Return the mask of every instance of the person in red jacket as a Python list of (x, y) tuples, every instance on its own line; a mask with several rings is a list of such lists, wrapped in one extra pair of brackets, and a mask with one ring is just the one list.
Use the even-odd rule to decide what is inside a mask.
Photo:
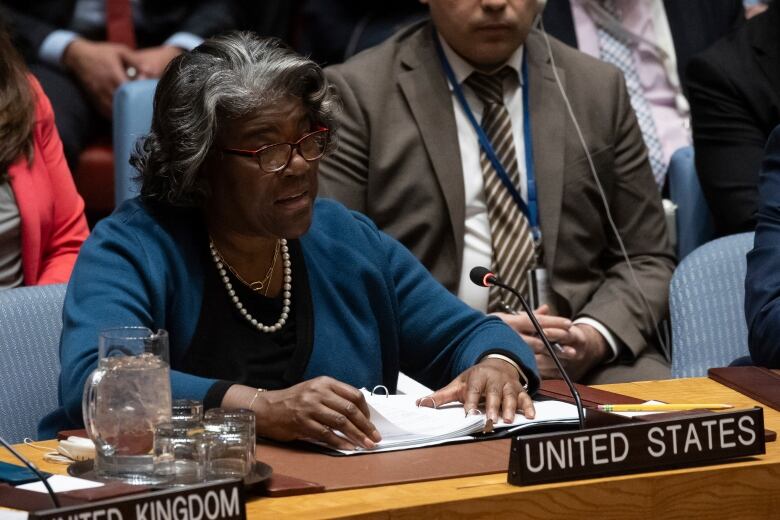
[(0, 27), (0, 290), (14, 287), (67, 282), (69, 278), (80, 247), (89, 233), (84, 213), (84, 202), (77, 192), (64, 156), (62, 144), (56, 128), (51, 104), (38, 83), (26, 70), (21, 58), (14, 48), (6, 30)]

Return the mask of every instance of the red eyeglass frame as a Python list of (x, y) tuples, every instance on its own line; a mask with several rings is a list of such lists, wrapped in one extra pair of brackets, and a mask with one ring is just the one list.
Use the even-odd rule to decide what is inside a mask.
[[(268, 173), (276, 173), (285, 169), (289, 164), (292, 158), (293, 151), (297, 151), (300, 156), (308, 162), (320, 159), (325, 154), (325, 147), (321, 155), (313, 159), (307, 159), (301, 154), (300, 147), (300, 143), (304, 140), (315, 134), (325, 132), (326, 136), (331, 130), (326, 127), (320, 127), (315, 130), (309, 132), (300, 137), (296, 142), (281, 142), (264, 145), (255, 150), (251, 150), (227, 148), (222, 148), (221, 152), (239, 156), (252, 157), (256, 159), (258, 165), (263, 172)], [(280, 145), (288, 145), (291, 147), (289, 156), (284, 165), (277, 169), (270, 171), (266, 170), (262, 165), (260, 159), (259, 154), (266, 149)]]

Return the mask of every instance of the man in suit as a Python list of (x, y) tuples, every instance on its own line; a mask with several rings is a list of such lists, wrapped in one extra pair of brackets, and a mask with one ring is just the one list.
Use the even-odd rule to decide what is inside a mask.
[(133, 79), (158, 78), (170, 60), (181, 52), (196, 47), (205, 37), (236, 27), (236, 0), (199, 1), (169, 0), (160, 3), (149, 0), (6, 0), (2, 13), (8, 21), (16, 43), (53, 104), (58, 129), (69, 164), (75, 167), (79, 153), (101, 130), (107, 128), (106, 120), (110, 119), (114, 91), (123, 83)]
[(780, 122), (780, 7), (777, 2), (773, 2), (767, 11), (748, 20), (743, 26), (691, 60), (687, 72), (687, 85), (691, 106), (696, 168), (704, 193), (714, 218), (717, 234), (724, 235), (752, 230), (756, 224), (755, 213), (758, 206), (758, 175), (766, 141), (773, 128)]
[[(668, 284), (674, 264), (659, 196), (653, 180), (642, 138), (619, 70), (550, 39), (556, 69), (582, 130), (613, 218), (649, 307), (645, 305), (612, 230), (588, 161), (558, 88), (543, 36), (531, 28), (538, 6), (534, 0), (428, 0), (432, 21), (406, 28), (384, 43), (326, 71), (344, 101), (337, 151), (321, 162), (321, 191), (370, 216), (380, 227), (403, 242), (446, 287), (476, 308), (493, 312), (504, 308), (500, 299), (469, 282), (469, 269), (478, 264), (497, 266), (499, 276), (523, 280), (532, 269), (547, 298), (536, 314), (553, 339), (562, 345), (562, 359), (574, 378), (590, 382), (655, 378), (668, 375), (668, 366), (656, 346), (655, 322), (665, 314)], [(446, 57), (456, 82), (503, 163), (526, 206), (538, 206), (536, 217), (522, 209), (493, 167), (447, 77), (442, 56)], [(553, 378), (558, 374), (526, 317), (500, 313), (535, 350), (542, 375)], [(490, 100), (479, 83), (498, 80), (504, 99)], [(525, 112), (521, 83), (527, 81), (529, 110)], [(536, 252), (528, 262), (529, 240), (535, 241)], [(491, 78), (475, 73), (501, 70)], [(534, 231), (536, 219), (540, 222), (540, 241)]]
[(780, 279), (778, 275), (780, 263), (780, 125), (771, 132), (759, 176), (759, 198), (754, 248), (747, 254), (747, 272), (745, 286), (745, 306), (748, 329), (748, 343), (752, 360), (755, 364), (772, 368), (780, 368), (780, 344), (777, 339), (780, 335)]
[(617, 65), (624, 71), (632, 102), (650, 154), (651, 163), (659, 188), (663, 186), (670, 158), (676, 150), (691, 145), (689, 125), (690, 108), (683, 91), (683, 83), (685, 67), (692, 55), (705, 49), (729, 31), (743, 16), (741, 0), (548, 0), (543, 15), (545, 30), (550, 34), (587, 54)]

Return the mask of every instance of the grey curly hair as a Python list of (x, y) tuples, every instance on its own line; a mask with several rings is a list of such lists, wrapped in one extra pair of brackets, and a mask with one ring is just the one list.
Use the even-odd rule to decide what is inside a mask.
[(151, 132), (138, 141), (130, 160), (131, 165), (138, 170), (142, 200), (170, 206), (201, 207), (209, 194), (208, 182), (201, 173), (201, 167), (212, 146), (221, 120), (238, 118), (290, 95), (301, 99), (314, 125), (331, 129), (328, 149), (332, 148), (336, 127), (335, 112), (338, 108), (338, 99), (320, 67), (312, 61), (297, 54), (279, 39), (262, 39), (250, 32), (233, 32), (206, 41), (189, 53), (184, 53), (172, 60), (159, 82), (155, 94)]

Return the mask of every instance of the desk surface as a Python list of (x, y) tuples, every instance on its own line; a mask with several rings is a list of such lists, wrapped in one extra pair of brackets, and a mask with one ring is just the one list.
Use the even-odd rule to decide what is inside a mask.
[[(699, 518), (723, 519), (780, 518), (780, 443), (767, 443), (767, 455), (739, 462), (692, 468), (524, 487), (507, 485), (505, 473), (345, 491), (337, 491), (296, 497), (256, 499), (247, 504), (248, 518), (271, 518), (281, 515), (287, 518), (433, 518), (476, 517), (546, 519), (563, 517), (612, 519)], [(647, 400), (654, 399), (673, 402), (722, 402), (745, 408), (760, 404), (705, 377), (653, 382), (640, 382), (601, 386), (601, 388)], [(20, 449), (44, 470), (61, 474), (66, 467), (43, 462), (38, 451), (26, 446)], [(765, 427), (780, 432), (780, 412), (764, 407)], [(11, 460), (7, 454), (0, 454), (0, 460)]]

